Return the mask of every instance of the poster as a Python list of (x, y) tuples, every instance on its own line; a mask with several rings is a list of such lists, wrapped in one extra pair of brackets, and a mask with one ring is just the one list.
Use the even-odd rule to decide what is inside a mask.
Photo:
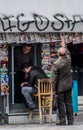
[(8, 55), (7, 44), (3, 43), (1, 44), (0, 45), (0, 84), (1, 96), (6, 95), (10, 94), (9, 93), (9, 83), (8, 70)]

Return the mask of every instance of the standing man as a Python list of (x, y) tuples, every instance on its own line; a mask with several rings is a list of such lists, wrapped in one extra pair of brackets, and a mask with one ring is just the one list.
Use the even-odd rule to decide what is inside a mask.
[(33, 65), (33, 57), (32, 48), (32, 44), (30, 44), (24, 43), (23, 45), (17, 48), (15, 48), (15, 56), (14, 57), (15, 61), (14, 59), (15, 65), (15, 70), (17, 71), (21, 71), (21, 68), (22, 64), (26, 62), (32, 65)]
[(73, 116), (72, 101), (72, 82), (71, 67), (71, 59), (70, 54), (65, 45), (64, 39), (63, 41), (62, 39), (61, 45), (62, 47), (58, 49), (58, 55), (59, 59), (58, 57), (57, 61), (55, 61), (52, 67), (52, 78), (54, 91), (57, 93), (58, 97), (58, 104), (59, 118), (60, 122), (55, 125), (66, 125), (66, 115), (67, 117), (68, 125), (73, 125), (73, 120), (74, 122)]
[(22, 67), (23, 70), (26, 76), (24, 82), (23, 81), (20, 85), (21, 87), (21, 91), (26, 100), (27, 106), (28, 104), (29, 109), (35, 109), (36, 107), (35, 103), (34, 103), (32, 94), (36, 94), (37, 92), (38, 87), (37, 89), (38, 85), (38, 79), (47, 78), (46, 74), (45, 73), (41, 68), (37, 67), (31, 67), (33, 66), (26, 64), (28, 63), (24, 63)]

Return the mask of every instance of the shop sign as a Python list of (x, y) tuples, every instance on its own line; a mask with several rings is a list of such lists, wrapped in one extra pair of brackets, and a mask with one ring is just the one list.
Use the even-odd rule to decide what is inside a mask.
[(24, 13), (21, 13), (16, 16), (12, 15), (8, 16), (9, 15), (4, 15), (0, 17), (0, 32), (83, 32), (83, 15), (72, 15), (72, 17), (70, 18), (67, 16), (63, 14), (58, 13), (53, 15), (52, 18), (52, 20), (47, 17), (43, 15), (36, 14), (32, 14), (32, 20), (28, 20), (28, 17), (26, 20), (26, 17)]

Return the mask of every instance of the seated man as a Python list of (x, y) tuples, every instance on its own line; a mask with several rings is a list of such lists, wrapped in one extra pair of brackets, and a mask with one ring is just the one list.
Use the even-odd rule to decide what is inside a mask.
[(38, 79), (47, 78), (46, 74), (44, 72), (41, 68), (37, 67), (31, 67), (33, 66), (26, 64), (28, 63), (24, 63), (22, 67), (22, 69), (25, 73), (25, 79), (28, 79), (26, 81), (28, 82), (23, 82), (19, 85), (22, 87), (21, 90), (22, 93), (25, 98), (27, 104), (29, 108), (29, 109), (33, 109), (37, 107), (36, 106), (33, 100), (32, 95), (32, 94), (36, 94), (37, 92), (38, 83)]

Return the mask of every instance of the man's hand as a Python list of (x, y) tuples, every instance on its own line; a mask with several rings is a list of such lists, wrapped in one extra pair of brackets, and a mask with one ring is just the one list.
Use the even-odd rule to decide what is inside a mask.
[(60, 39), (63, 41), (59, 44), (63, 47), (66, 47), (65, 42), (65, 40), (64, 39)]
[(23, 86), (28, 84), (28, 82), (24, 82), (19, 85), (22, 87), (23, 87)]

